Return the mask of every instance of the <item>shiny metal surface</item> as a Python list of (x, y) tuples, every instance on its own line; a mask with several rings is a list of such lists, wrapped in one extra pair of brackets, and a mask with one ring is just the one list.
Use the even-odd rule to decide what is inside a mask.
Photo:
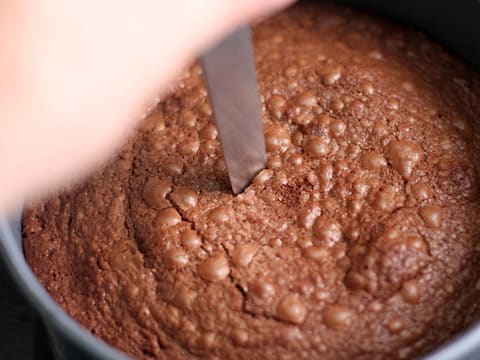
[(201, 59), (204, 74), (207, 84), (209, 97), (218, 131), (231, 184), (233, 193), (237, 194), (245, 189), (256, 174), (265, 167), (266, 160), (264, 135), (260, 104), (250, 29), (246, 26), (234, 32), (220, 43), (205, 53)]

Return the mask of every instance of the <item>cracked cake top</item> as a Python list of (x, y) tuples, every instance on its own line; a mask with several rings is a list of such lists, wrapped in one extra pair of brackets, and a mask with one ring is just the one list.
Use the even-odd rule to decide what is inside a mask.
[(147, 119), (114, 161), (84, 183), (27, 209), (24, 216), (25, 255), (39, 279), (60, 305), (92, 333), (138, 359), (181, 359), (201, 357), (212, 359), (385, 359), (410, 357), (429, 351), (472, 323), (479, 315), (478, 299), (480, 210), (478, 196), (480, 92), (479, 76), (421, 33), (406, 30), (351, 9), (329, 5), (300, 4), (254, 28), (254, 41), (269, 164), (243, 193), (235, 197), (229, 193), (228, 178), (199, 65), (193, 65)]

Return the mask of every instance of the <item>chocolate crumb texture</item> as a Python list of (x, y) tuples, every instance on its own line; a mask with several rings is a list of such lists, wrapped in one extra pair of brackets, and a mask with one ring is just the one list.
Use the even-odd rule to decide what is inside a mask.
[(64, 191), (46, 201), (33, 204), (24, 212), (23, 227), (26, 259), (42, 284), (60, 305), (85, 328), (117, 348), (137, 359), (405, 359), (425, 354), (454, 337), (479, 318), (480, 200), (478, 195), (480, 159), (480, 76), (422, 33), (403, 28), (346, 7), (308, 3), (298, 5), (254, 27), (253, 35), (267, 151), (267, 166), (241, 195), (232, 197), (216, 128), (199, 64), (192, 64), (110, 164), (75, 188)]

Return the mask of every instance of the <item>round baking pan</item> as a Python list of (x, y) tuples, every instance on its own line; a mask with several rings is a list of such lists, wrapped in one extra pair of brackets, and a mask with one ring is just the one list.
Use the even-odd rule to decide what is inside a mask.
[[(0, 216), (0, 251), (15, 283), (44, 321), (49, 333), (52, 347), (57, 358), (71, 360), (106, 359), (125, 360), (129, 358), (89, 333), (59, 307), (37, 280), (26, 262), (23, 254), (21, 225), (22, 211), (21, 207), (9, 218)], [(371, 11), (425, 31), (443, 44), (448, 49), (464, 59), (478, 69), (480, 69), (480, 16), (480, 0), (464, 0), (460, 1), (440, 0), (410, 0), (396, 1), (374, 0), (340, 0), (339, 2)], [(480, 323), (468, 329), (424, 358), (433, 360), (454, 359), (471, 360), (480, 358)]]

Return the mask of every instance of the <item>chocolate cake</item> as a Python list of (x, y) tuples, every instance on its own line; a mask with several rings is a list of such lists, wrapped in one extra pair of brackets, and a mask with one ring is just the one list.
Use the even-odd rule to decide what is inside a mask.
[(98, 337), (137, 359), (403, 359), (425, 354), (455, 336), (480, 317), (480, 201), (479, 197), (480, 139), (480, 75), (422, 33), (400, 27), (352, 9), (332, 5), (300, 4), (254, 28), (254, 42), (268, 157), (267, 166), (242, 194), (233, 197), (199, 64), (193, 64), (147, 118), (112, 162), (85, 182), (26, 209), (23, 224), (26, 258), (42, 284), (65, 311)]

